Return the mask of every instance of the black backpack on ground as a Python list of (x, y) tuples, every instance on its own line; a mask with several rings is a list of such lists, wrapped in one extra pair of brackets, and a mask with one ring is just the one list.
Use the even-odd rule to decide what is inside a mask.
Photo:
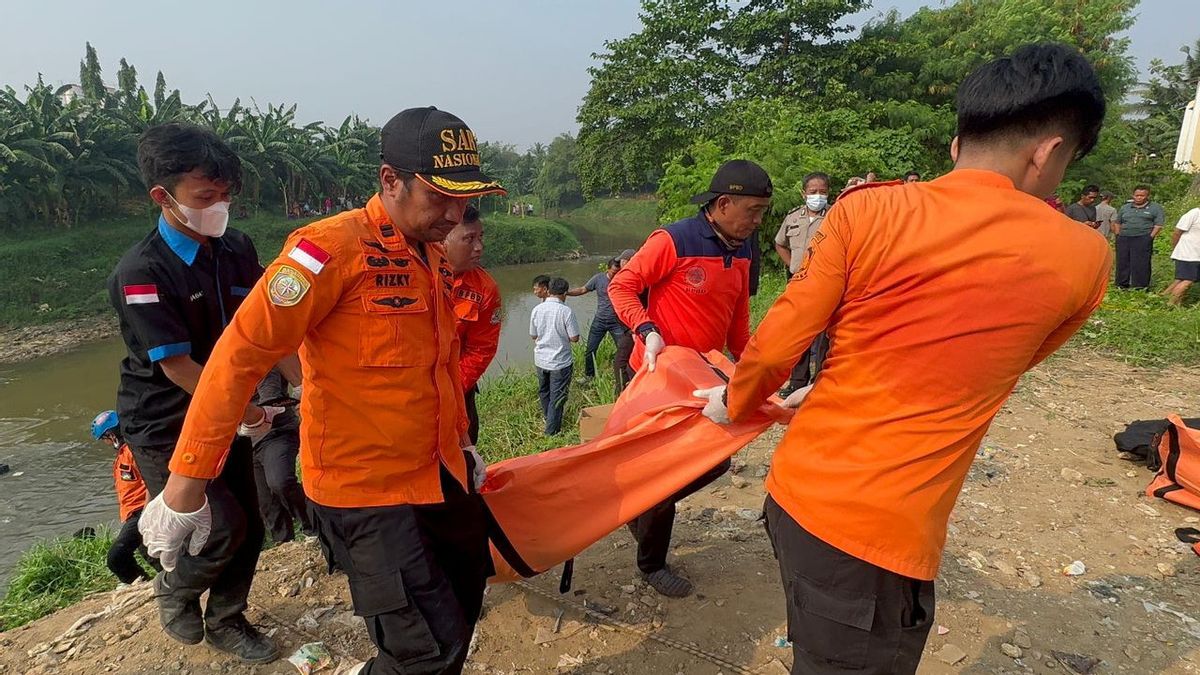
[[(1138, 463), (1144, 462), (1148, 469), (1157, 472), (1162, 465), (1157, 450), (1162, 434), (1170, 427), (1170, 422), (1164, 418), (1159, 420), (1139, 420), (1129, 423), (1124, 430), (1114, 435), (1114, 441), (1118, 452), (1130, 453), (1139, 458)], [(1200, 418), (1184, 419), (1184, 423), (1191, 428), (1200, 428)]]

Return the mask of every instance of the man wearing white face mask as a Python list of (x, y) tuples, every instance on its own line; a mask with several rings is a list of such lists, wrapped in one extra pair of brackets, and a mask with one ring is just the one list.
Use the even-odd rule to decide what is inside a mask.
[[(131, 448), (151, 496), (139, 522), (150, 555), (159, 557), (164, 569), (154, 581), (160, 620), (167, 635), (188, 645), (207, 640), (211, 646), (256, 663), (276, 659), (276, 647), (250, 625), (243, 615), (263, 537), (254, 484), (252, 439), (265, 436), (278, 409), (248, 405), (220, 477), (208, 486), (205, 505), (192, 513), (176, 513), (164, 505), (161, 494), (169, 474), (168, 465), (194, 391), (218, 338), (262, 272), (254, 245), (244, 233), (226, 229), (230, 197), (241, 188), (241, 170), (239, 158), (211, 131), (187, 124), (167, 124), (148, 129), (138, 142), (138, 163), (151, 198), (161, 209), (157, 227), (125, 254), (108, 280), (108, 290), (128, 351), (121, 363), (118, 408), (122, 433)], [(195, 527), (186, 551), (167, 550), (154, 531), (184, 526)], [(298, 384), (298, 363), (287, 359), (280, 369)], [(201, 612), (200, 596), (209, 592), (206, 608)]]
[[(806, 175), (803, 182), (805, 203), (788, 213), (784, 218), (774, 241), (776, 251), (787, 266), (790, 274), (794, 274), (800, 269), (806, 250), (824, 218), (828, 208), (829, 178), (825, 173), (816, 172)], [(789, 382), (779, 394), (784, 397), (809, 384), (815, 373), (819, 373), (828, 347), (828, 340), (822, 331), (816, 337), (794, 368)]]

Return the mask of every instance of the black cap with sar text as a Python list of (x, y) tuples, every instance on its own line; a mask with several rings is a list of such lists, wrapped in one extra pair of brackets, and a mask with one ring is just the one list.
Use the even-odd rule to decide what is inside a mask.
[(432, 107), (406, 109), (393, 117), (383, 126), (381, 133), (381, 160), (396, 170), (415, 174), (420, 180), (435, 191), (454, 197), (474, 197), (489, 194), (506, 194), (505, 189), (497, 182), (482, 173), (476, 137), (469, 127), (455, 115)]
[(708, 191), (695, 196), (690, 200), (694, 204), (706, 204), (722, 194), (761, 197), (771, 197), (773, 190), (772, 183), (766, 171), (756, 163), (746, 160), (731, 160), (724, 163), (718, 168), (711, 181)]

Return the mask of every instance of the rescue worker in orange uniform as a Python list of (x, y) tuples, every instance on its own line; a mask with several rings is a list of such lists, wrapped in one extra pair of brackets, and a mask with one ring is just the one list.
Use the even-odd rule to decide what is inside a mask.
[(875, 184), (844, 192), (818, 230), (804, 262), (758, 328), (727, 386), (696, 392), (709, 400), (704, 413), (715, 421), (742, 420), (777, 390), (817, 333), (828, 325), (830, 357), (775, 452), (767, 481), (766, 524), (782, 571), (795, 673), (915, 673), (934, 615), (934, 588), (951, 511), (983, 436), (1022, 374), (1053, 353), (1077, 331), (1104, 297), (1112, 256), (1103, 238), (1045, 207), (1043, 199), (1054, 192), (1070, 162), (1094, 148), (1107, 107), (1095, 71), (1074, 46), (1039, 43), (983, 65), (964, 80), (957, 93), (958, 134), (950, 146), (956, 169), (930, 182)]
[[(749, 325), (750, 272), (754, 235), (771, 203), (772, 183), (764, 169), (748, 160), (730, 160), (718, 168), (707, 191), (691, 199), (701, 207), (697, 214), (655, 231), (609, 283), (608, 294), (621, 322), (637, 334), (630, 365), (638, 371), (643, 360), (652, 372), (658, 353), (668, 344), (689, 347), (700, 352), (727, 349), (738, 359), (750, 338)], [(628, 524), (638, 544), (637, 563), (641, 574), (656, 591), (669, 597), (684, 597), (692, 592), (692, 582), (669, 569), (666, 563), (677, 502), (716, 480), (730, 468), (728, 459), (673, 496)], [(646, 303), (638, 297), (645, 292)]]
[(478, 383), (497, 353), (501, 330), (501, 296), (496, 282), (480, 264), (484, 248), (483, 239), (483, 226), (478, 209), (470, 205), (465, 210), (462, 222), (447, 235), (444, 244), (446, 255), (454, 272), (453, 295), (458, 337), (460, 342), (460, 367), (468, 422), (468, 434), (473, 445), (478, 441), (479, 421), (475, 398), (479, 392)]
[(205, 520), (204, 484), (218, 473), (243, 408), (257, 383), (281, 356), (299, 348), (304, 385), (301, 407), (301, 460), (305, 491), (314, 504), (314, 519), (320, 536), (348, 576), (355, 613), (363, 617), (378, 654), (352, 671), (376, 674), (461, 672), (491, 566), (482, 502), (475, 493), (487, 471), (467, 436), (453, 298), (453, 273), (440, 242), (462, 221), (468, 198), (505, 191), (481, 173), (476, 137), (458, 117), (430, 107), (404, 110), (382, 127), (378, 193), (363, 208), (347, 211), (296, 230), (251, 292), (217, 345), (195, 393), (174, 456), (162, 506), (172, 517), (160, 519), (158, 537), (179, 547)]
[(91, 424), (91, 435), (94, 440), (101, 441), (113, 447), (117, 454), (113, 464), (114, 485), (119, 508), (119, 518), (122, 525), (107, 554), (106, 565), (123, 584), (132, 583), (138, 579), (150, 578), (136, 560), (134, 552), (140, 552), (143, 558), (155, 569), (161, 569), (156, 560), (149, 555), (143, 543), (138, 527), (139, 518), (148, 498), (148, 493), (129, 446), (124, 442), (119, 429), (119, 420), (116, 411), (110, 410), (98, 414)]

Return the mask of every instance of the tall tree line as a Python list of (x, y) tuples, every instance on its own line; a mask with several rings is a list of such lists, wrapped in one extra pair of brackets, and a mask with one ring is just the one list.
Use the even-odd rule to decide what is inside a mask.
[(704, 184), (720, 158), (736, 154), (761, 161), (776, 179), (778, 211), (799, 203), (798, 181), (808, 170), (826, 171), (837, 182), (872, 171), (890, 179), (913, 169), (929, 176), (949, 169), (947, 145), (955, 130), (954, 96), (959, 82), (975, 67), (1024, 43), (1051, 40), (1074, 44), (1096, 66), (1112, 109), (1097, 151), (1071, 170), (1064, 193), (1093, 181), (1120, 190), (1146, 181), (1183, 191), (1189, 180), (1170, 166), (1185, 102), (1195, 93), (1200, 45), (1187, 49), (1180, 65), (1152, 64), (1149, 82), (1139, 83), (1123, 32), (1133, 24), (1139, 0), (963, 0), (920, 9), (906, 18), (891, 10), (858, 27), (848, 24), (849, 16), (870, 6), (869, 0), (642, 0), (641, 31), (607, 43), (591, 71), (592, 82), (579, 111), (578, 174), (582, 191), (589, 196), (629, 190), (658, 188), (665, 218), (687, 209), (685, 196)]
[(291, 205), (327, 195), (337, 198), (371, 193), (378, 159), (378, 130), (352, 115), (336, 126), (297, 123), (296, 107), (245, 105), (236, 100), (228, 109), (220, 109), (210, 97), (196, 104), (184, 103), (178, 90), (168, 90), (164, 75), (158, 71), (152, 93), (139, 84), (137, 70), (121, 58), (115, 87), (106, 86), (97, 53), (89, 43), (80, 66), (79, 85), (54, 88), (41, 80), (25, 88), (23, 96), (9, 86), (0, 92), (0, 228), (36, 223), (68, 227), (83, 218), (117, 214), (136, 208), (143, 191), (136, 164), (136, 141), (147, 127), (171, 121), (186, 121), (210, 127), (240, 153), (245, 169), (244, 194), (253, 208), (263, 205), (286, 213)]

